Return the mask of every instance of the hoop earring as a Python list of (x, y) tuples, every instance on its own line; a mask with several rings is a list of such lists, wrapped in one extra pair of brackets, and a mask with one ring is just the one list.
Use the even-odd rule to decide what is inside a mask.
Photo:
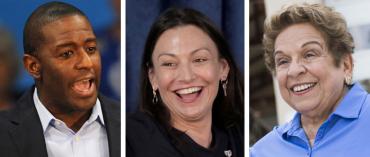
[(158, 98), (155, 90), (153, 90), (153, 97), (152, 102), (153, 104), (157, 104), (158, 102)]
[(345, 78), (345, 84), (347, 85), (351, 85), (352, 83), (352, 76), (350, 75), (346, 75)]
[(225, 80), (221, 80), (221, 82), (224, 94), (225, 98), (227, 95), (227, 85), (228, 81), (226, 78)]

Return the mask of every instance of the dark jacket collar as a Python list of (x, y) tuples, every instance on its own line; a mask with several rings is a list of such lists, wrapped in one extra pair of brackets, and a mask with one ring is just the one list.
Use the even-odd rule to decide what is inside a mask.
[[(33, 87), (22, 95), (22, 97), (16, 102), (16, 107), (8, 112), (9, 122), (10, 120), (9, 132), (12, 140), (17, 148), (20, 156), (35, 157), (47, 157), (47, 153), (46, 146), (41, 123), (35, 107), (33, 99), (33, 95), (34, 87)], [(120, 104), (116, 102), (105, 97), (106, 96), (99, 95), (99, 100), (100, 100), (106, 128), (108, 138), (109, 150), (110, 157), (119, 157), (120, 155)]]

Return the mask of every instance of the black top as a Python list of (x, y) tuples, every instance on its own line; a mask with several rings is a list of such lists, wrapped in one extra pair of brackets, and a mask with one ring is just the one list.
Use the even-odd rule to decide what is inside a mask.
[(177, 140), (172, 139), (168, 132), (156, 120), (144, 113), (139, 112), (132, 115), (128, 116), (126, 130), (126, 152), (127, 157), (227, 157), (224, 151), (231, 152), (232, 156), (230, 157), (242, 157), (244, 153), (243, 150), (243, 139), (242, 132), (239, 127), (234, 127), (226, 129), (217, 128), (213, 126), (212, 128), (213, 138), (210, 148), (206, 148), (198, 144), (189, 137), (186, 133), (173, 129), (173, 134), (177, 137), (180, 142), (176, 142)]

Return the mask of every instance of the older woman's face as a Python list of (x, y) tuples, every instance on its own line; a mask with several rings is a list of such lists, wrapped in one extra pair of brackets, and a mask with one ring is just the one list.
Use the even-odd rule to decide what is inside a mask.
[(331, 112), (335, 106), (344, 94), (344, 76), (351, 71), (352, 66), (347, 59), (351, 57), (346, 57), (341, 61), (339, 66), (335, 66), (334, 60), (327, 47), (324, 38), (318, 30), (308, 23), (304, 23), (302, 24), (296, 24), (288, 27), (279, 34), (276, 40), (274, 56), (276, 67), (276, 77), (278, 81), (281, 93), (284, 100), (293, 108), (297, 111), (303, 114), (307, 114), (311, 115), (320, 114), (324, 112)]
[(149, 70), (149, 75), (152, 86), (154, 89), (158, 89), (162, 100), (169, 110), (173, 119), (181, 118), (183, 120), (198, 120), (205, 117), (210, 118), (212, 114), (212, 106), (218, 91), (219, 85), (219, 81), (227, 76), (229, 68), (226, 60), (220, 58), (215, 44), (207, 34), (197, 27), (190, 25), (186, 25), (167, 30), (159, 38), (155, 46), (152, 58), (153, 64), (153, 68)]

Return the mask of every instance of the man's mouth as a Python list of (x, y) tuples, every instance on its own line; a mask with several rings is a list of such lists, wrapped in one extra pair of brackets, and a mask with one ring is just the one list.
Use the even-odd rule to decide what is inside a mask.
[(179, 89), (181, 90), (176, 90), (175, 92), (179, 99), (181, 101), (185, 103), (191, 103), (195, 101), (199, 96), (201, 93), (203, 88), (201, 87), (188, 87), (190, 88)]
[(315, 86), (316, 86), (317, 83), (302, 83), (304, 84), (299, 84), (295, 85), (289, 89), (291, 90), (291, 91), (296, 94), (301, 95), (307, 92), (313, 88)]
[(73, 83), (72, 87), (73, 91), (82, 97), (88, 97), (93, 95), (95, 90), (95, 80), (93, 79), (82, 79), (84, 80), (80, 80)]

